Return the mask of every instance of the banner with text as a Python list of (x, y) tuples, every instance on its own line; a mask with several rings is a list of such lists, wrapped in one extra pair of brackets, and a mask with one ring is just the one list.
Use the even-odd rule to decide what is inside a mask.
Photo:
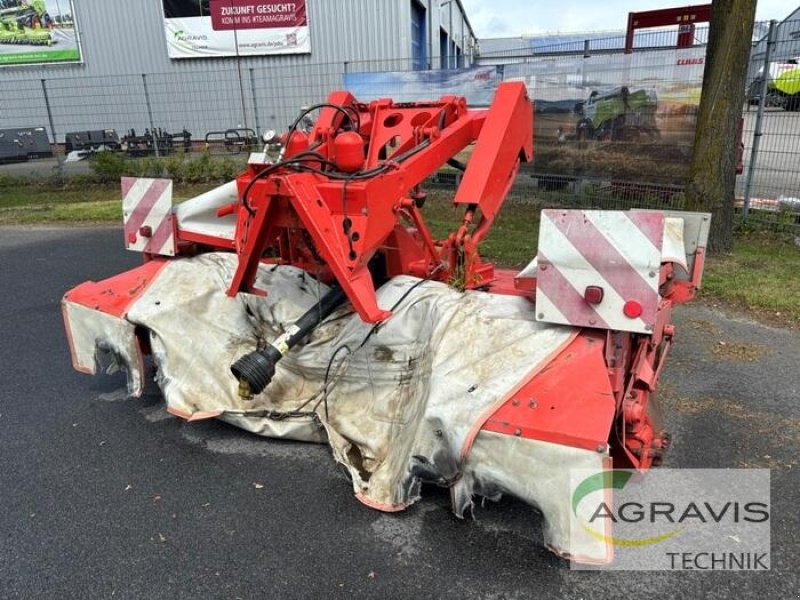
[(163, 0), (165, 31), (170, 58), (199, 58), (280, 54), (302, 54), (311, 52), (307, 7), (307, 0)]

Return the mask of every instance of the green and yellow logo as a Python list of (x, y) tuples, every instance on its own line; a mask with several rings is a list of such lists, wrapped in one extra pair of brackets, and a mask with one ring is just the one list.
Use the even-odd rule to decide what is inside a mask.
[[(578, 509), (584, 499), (593, 494), (607, 490), (622, 490), (629, 482), (635, 472), (622, 470), (607, 470), (586, 477), (573, 491), (571, 504), (574, 516), (581, 521), (582, 529), (596, 539), (607, 544), (632, 547), (652, 545), (661, 542), (674, 536), (680, 532), (680, 526), (660, 535), (640, 538), (623, 538), (607, 535), (595, 529), (597, 521), (604, 529), (608, 523), (615, 523), (621, 520), (628, 522), (637, 522), (642, 519), (636, 519), (625, 518), (620, 511), (619, 517), (615, 515), (613, 510), (605, 500), (606, 494), (602, 495), (602, 499), (591, 512), (591, 516), (587, 519), (578, 514)], [(636, 517), (641, 515), (637, 512)]]

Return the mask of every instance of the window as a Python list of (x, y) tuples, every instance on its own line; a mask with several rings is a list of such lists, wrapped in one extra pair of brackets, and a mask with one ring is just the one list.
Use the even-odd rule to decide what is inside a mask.
[(426, 41), (426, 8), (417, 0), (411, 0), (411, 34), (412, 66), (414, 70), (424, 70), (428, 68), (427, 62)]
[(449, 55), (448, 50), (449, 46), (448, 41), (447, 34), (444, 29), (440, 29), (440, 68), (445, 69), (449, 68)]

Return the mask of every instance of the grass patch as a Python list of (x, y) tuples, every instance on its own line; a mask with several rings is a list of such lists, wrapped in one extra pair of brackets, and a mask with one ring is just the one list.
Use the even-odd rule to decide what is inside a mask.
[[(80, 186), (72, 185), (62, 188), (29, 186), (22, 187), (0, 186), (0, 224), (5, 225), (15, 224), (68, 223), (122, 223), (121, 191), (118, 185), (94, 185)], [(175, 186), (174, 195), (176, 203), (190, 198), (210, 189), (217, 184), (193, 184)]]
[[(743, 309), (753, 316), (783, 325), (800, 326), (800, 250), (791, 239), (770, 235), (750, 233), (738, 236), (733, 253), (709, 258), (706, 264), (702, 295), (706, 298)], [(0, 185), (0, 224), (73, 223), (122, 223), (119, 185), (102, 185), (74, 182), (62, 187), (27, 185), (15, 185)], [(539, 197), (509, 197), (481, 248), (483, 256), (503, 267), (522, 267), (530, 261), (536, 252), (539, 226), (539, 212), (544, 202), (551, 206), (553, 201), (546, 193)], [(452, 207), (452, 192), (432, 189), (422, 210), (423, 218), (439, 240), (458, 229), (464, 209)], [(216, 183), (175, 184), (174, 193), (176, 203), (213, 188)]]
[(703, 283), (703, 296), (728, 303), (751, 313), (756, 317), (767, 319), (781, 324), (800, 325), (800, 249), (791, 240), (774, 236), (753, 234), (737, 238), (732, 254), (713, 256), (707, 261)]
[[(538, 240), (540, 203), (530, 198), (518, 198), (513, 196), (508, 198), (493, 225), (488, 236), (481, 245), (481, 255), (502, 267), (523, 267), (535, 256)], [(454, 208), (452, 204), (452, 192), (434, 190), (428, 192), (427, 200), (421, 212), (425, 221), (433, 232), (435, 238), (442, 239), (459, 228), (464, 211), (464, 207)]]

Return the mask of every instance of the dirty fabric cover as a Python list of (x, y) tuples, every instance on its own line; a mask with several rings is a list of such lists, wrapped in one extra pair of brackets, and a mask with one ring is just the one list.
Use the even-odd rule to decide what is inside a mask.
[[(535, 322), (533, 306), (524, 298), (458, 291), (445, 285), (404, 276), (393, 279), (378, 291), (379, 306), (394, 309), (394, 316), (379, 327), (364, 323), (345, 304), (279, 362), (273, 382), (250, 402), (241, 399), (229, 367), (239, 357), (271, 342), (317, 301), (328, 289), (304, 272), (292, 267), (260, 266), (256, 287), (269, 291), (266, 297), (244, 294), (232, 298), (224, 295), (237, 264), (235, 254), (215, 253), (170, 262), (130, 310), (126, 319), (151, 331), (152, 352), (158, 368), (158, 380), (170, 410), (181, 414), (218, 413), (221, 419), (263, 436), (330, 443), (336, 458), (350, 471), (355, 492), (364, 503), (385, 510), (398, 510), (418, 499), (420, 478), (449, 484), (465, 473), (469, 447), (485, 418), (534, 372), (547, 363), (575, 335), (573, 328)], [(459, 513), (470, 503), (467, 497), (456, 509)]]

